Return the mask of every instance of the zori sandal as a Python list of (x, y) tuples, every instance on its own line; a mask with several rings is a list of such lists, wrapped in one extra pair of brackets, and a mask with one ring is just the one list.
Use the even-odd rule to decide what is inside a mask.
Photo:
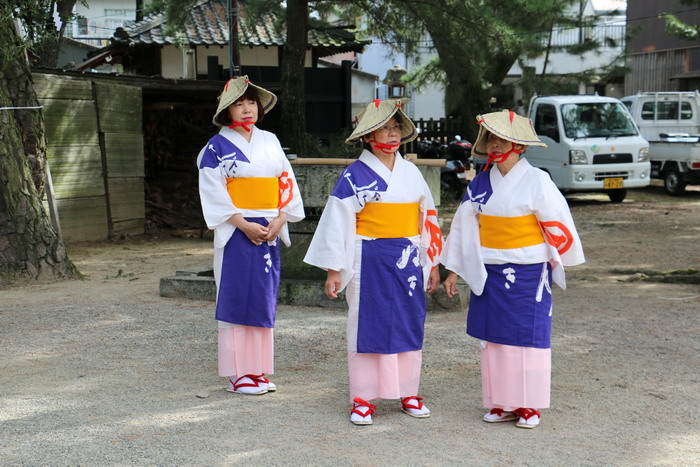
[(483, 416), (483, 421), (491, 423), (503, 422), (517, 420), (519, 417), (516, 412), (509, 412), (499, 408), (493, 408), (492, 410)]
[(355, 398), (353, 401), (353, 408), (351, 411), (351, 422), (356, 425), (369, 425), (373, 424), (372, 415), (376, 406), (369, 403), (359, 398)]
[(254, 380), (262, 387), (266, 387), (267, 391), (270, 392), (275, 392), (277, 389), (276, 385), (269, 380), (264, 374), (257, 375), (253, 375)]
[(238, 378), (235, 382), (229, 377), (227, 392), (233, 392), (251, 395), (261, 395), (268, 392), (268, 388), (260, 384), (256, 379), (256, 375), (245, 375)]
[(430, 417), (431, 413), (427, 406), (422, 403), (423, 398), (416, 396), (409, 396), (401, 399), (402, 411), (413, 417), (420, 418), (426, 418)]
[(521, 408), (517, 410), (517, 414), (520, 416), (519, 420), (516, 424), (516, 427), (522, 428), (526, 428), (530, 429), (536, 427), (540, 422), (540, 418), (541, 416), (539, 411), (535, 409), (527, 408)]

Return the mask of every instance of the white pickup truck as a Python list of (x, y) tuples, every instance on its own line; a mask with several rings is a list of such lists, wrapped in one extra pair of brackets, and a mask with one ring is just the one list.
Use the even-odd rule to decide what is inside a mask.
[(649, 141), (649, 147), (651, 166), (651, 177), (664, 180), (664, 186), (667, 193), (676, 196), (681, 195), (688, 184), (700, 184), (700, 92), (647, 92), (625, 97), (621, 100), (628, 108), (641, 132), (642, 136)]
[(627, 109), (618, 99), (594, 95), (571, 95), (567, 96), (534, 96), (530, 102), (529, 113), (536, 132), (547, 148), (529, 147), (525, 155), (531, 164), (549, 173), (558, 188), (564, 192), (605, 191), (612, 202), (623, 202), (628, 189), (649, 186), (651, 168), (648, 158), (649, 144), (640, 134)]

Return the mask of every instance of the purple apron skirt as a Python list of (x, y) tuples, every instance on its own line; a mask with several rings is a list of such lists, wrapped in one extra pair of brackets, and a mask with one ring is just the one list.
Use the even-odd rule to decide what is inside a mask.
[[(224, 249), (218, 296), (216, 306), (216, 320), (249, 326), (273, 328), (275, 320), (277, 295), (280, 279), (279, 243), (271, 247), (267, 242), (255, 247), (240, 229), (236, 229)], [(247, 221), (267, 226), (268, 222), (263, 218), (246, 218)]]
[(508, 263), (500, 265), (485, 265), (488, 275), (483, 293), (479, 296), (471, 293), (467, 321), (467, 334), (478, 339), (498, 344), (546, 349), (550, 348), (552, 295), (551, 294), (551, 268), (548, 263), (528, 264), (519, 264)]
[(362, 248), (357, 345), (357, 353), (366, 353), (392, 354), (422, 349), (426, 311), (426, 299), (423, 288), (423, 277), (422, 268), (419, 263), (419, 248), (415, 246), (406, 238), (380, 238), (373, 240), (362, 240)]

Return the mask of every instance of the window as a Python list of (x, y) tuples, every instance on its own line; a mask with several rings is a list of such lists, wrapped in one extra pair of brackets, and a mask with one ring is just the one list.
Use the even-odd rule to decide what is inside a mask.
[[(645, 102), (642, 107), (642, 120), (654, 120), (655, 118), (658, 120), (678, 120), (678, 115), (679, 101), (659, 101), (657, 102)], [(689, 102), (680, 102), (680, 118), (683, 120), (688, 120), (693, 118), (692, 108)]]
[(537, 107), (535, 117), (535, 130), (538, 135), (542, 136), (546, 136), (557, 142), (560, 142), (556, 111), (554, 106), (550, 104), (542, 104)]
[(599, 102), (601, 103), (568, 104), (562, 105), (562, 115), (564, 130), (567, 137), (573, 138), (620, 136), (633, 136), (638, 134), (632, 120), (631, 116), (624, 105), (612, 102)]

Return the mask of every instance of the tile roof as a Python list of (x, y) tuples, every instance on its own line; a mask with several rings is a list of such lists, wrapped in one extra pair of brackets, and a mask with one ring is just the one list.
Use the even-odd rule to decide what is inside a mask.
[[(222, 46), (228, 45), (229, 34), (227, 17), (228, 13), (226, 0), (202, 0), (191, 9), (189, 21), (182, 41), (191, 45)], [(283, 46), (286, 39), (286, 25), (276, 26), (276, 17), (272, 14), (261, 16), (254, 28), (239, 19), (238, 36), (240, 46)], [(308, 42), (311, 47), (325, 49), (330, 54), (348, 50), (360, 51), (368, 41), (359, 40), (354, 32), (344, 29), (310, 29), (308, 33)], [(175, 39), (165, 35), (166, 17), (161, 13), (148, 16), (144, 20), (124, 29), (132, 43), (165, 45), (176, 43)]]

